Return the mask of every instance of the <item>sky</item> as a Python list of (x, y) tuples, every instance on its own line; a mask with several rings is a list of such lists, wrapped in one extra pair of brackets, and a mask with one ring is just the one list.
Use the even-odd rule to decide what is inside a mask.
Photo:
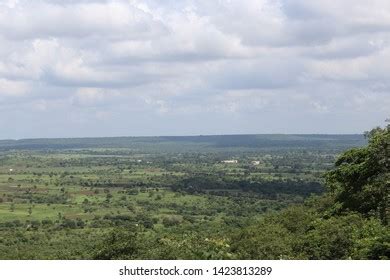
[(386, 118), (390, 117), (390, 0), (315, 0), (182, 0), (178, 1), (136, 0), (0, 0), (0, 139), (63, 137), (235, 134), (288, 133), (361, 133), (375, 126), (383, 125)]

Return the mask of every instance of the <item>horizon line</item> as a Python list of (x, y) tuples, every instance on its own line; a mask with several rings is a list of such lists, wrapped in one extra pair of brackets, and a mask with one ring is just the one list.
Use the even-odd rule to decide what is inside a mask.
[(359, 135), (364, 136), (364, 133), (247, 133), (239, 134), (241, 133), (236, 134), (200, 134), (178, 135), (150, 135), (128, 136), (85, 136), (63, 137), (42, 137), (20, 138), (17, 139), (13, 138), (4, 138), (0, 139), (0, 141), (12, 141), (35, 140), (46, 140), (69, 139), (83, 139), (106, 138), (153, 138), (174, 137), (204, 137), (227, 136), (247, 136), (270, 135), (296, 135), (300, 136), (307, 135), (326, 135), (333, 136), (337, 135), (342, 136), (346, 136)]

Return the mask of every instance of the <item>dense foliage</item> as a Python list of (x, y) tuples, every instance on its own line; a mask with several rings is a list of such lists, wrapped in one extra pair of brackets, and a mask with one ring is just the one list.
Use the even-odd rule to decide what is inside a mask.
[(366, 216), (376, 216), (380, 218), (383, 224), (388, 224), (389, 206), (390, 172), (390, 125), (383, 129), (377, 128), (366, 134), (369, 140), (367, 147), (358, 148), (352, 149), (344, 153), (336, 162), (336, 169), (327, 175), (327, 182), (331, 192), (335, 194), (335, 200), (340, 211), (356, 211)]

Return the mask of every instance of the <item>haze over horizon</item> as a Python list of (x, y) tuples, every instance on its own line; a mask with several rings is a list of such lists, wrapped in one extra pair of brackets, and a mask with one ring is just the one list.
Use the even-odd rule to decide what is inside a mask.
[(52, 140), (59, 139), (76, 139), (99, 138), (144, 138), (142, 137), (148, 138), (152, 138), (156, 137), (157, 138), (181, 137), (185, 138), (186, 137), (212, 137), (219, 136), (223, 137), (236, 136), (254, 136), (263, 135), (268, 136), (277, 135), (290, 136), (295, 135), (299, 136), (312, 135), (328, 135), (333, 136), (331, 135), (344, 136), (352, 136), (361, 135), (363, 138), (363, 133), (337, 134), (319, 134), (321, 133), (313, 134), (292, 134), (275, 133), (271, 134), (213, 134), (209, 134), (205, 135), (199, 134), (200, 135), (192, 134), (194, 135), (187, 134), (189, 135), (146, 135), (130, 136), (126, 135), (112, 136), (100, 136), (70, 137), (47, 137), (17, 138), (10, 138), (0, 139), (0, 141), (12, 141), (31, 140), (48, 139)]
[(264, 134), (276, 133), (289, 134), (359, 134), (383, 123), (390, 115), (390, 2), (385, 0), (365, 1), (361, 0), (329, 1), (289, 0), (199, 1), (113, 0), (41, 0), (37, 1), (17, 0), (0, 0), (0, 139), (95, 137), (130, 136)]

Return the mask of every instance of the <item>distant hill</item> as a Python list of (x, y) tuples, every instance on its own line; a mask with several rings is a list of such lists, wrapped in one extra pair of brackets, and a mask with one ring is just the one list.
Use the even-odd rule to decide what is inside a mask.
[(113, 137), (91, 138), (67, 138), (43, 139), (0, 140), (0, 150), (47, 150), (70, 149), (95, 149), (99, 148), (114, 149), (124, 148), (145, 151), (149, 150), (154, 151), (158, 150), (165, 151), (184, 151), (216, 149), (248, 149), (252, 150), (263, 149), (299, 148), (312, 149), (339, 149), (341, 150), (366, 144), (366, 141), (363, 135), (356, 134), (352, 135), (331, 135), (309, 134), (262, 134), (258, 135), (225, 135), (203, 136), (172, 136), (150, 137)]

